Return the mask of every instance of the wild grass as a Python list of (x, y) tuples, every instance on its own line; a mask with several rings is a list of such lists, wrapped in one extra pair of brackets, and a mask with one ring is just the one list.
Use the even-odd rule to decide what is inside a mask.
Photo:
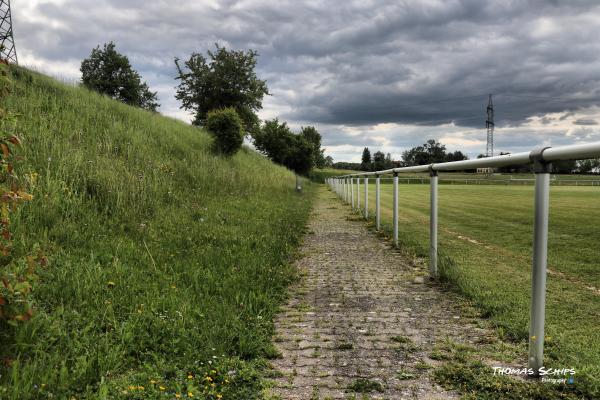
[[(533, 188), (526, 186), (490, 186), (440, 185), (439, 190), (439, 247), (443, 278), (471, 299), (494, 323), (500, 336), (505, 339), (527, 344), (530, 302), (530, 283), (533, 230)], [(548, 367), (577, 369), (574, 388), (592, 398), (600, 396), (600, 337), (598, 333), (598, 321), (600, 306), (600, 254), (598, 225), (600, 221), (600, 187), (552, 187), (549, 233), (548, 282), (546, 309), (546, 333), (545, 360)], [(401, 247), (420, 257), (427, 258), (429, 242), (429, 185), (401, 185), (399, 187), (399, 226)], [(390, 232), (392, 213), (392, 186), (386, 183), (382, 188), (381, 200), (383, 228)], [(375, 185), (370, 181), (370, 217), (375, 213)], [(518, 362), (526, 364), (526, 352)]]
[(309, 174), (309, 178), (314, 181), (320, 183), (324, 183), (326, 179), (331, 177), (348, 174), (352, 173), (356, 173), (356, 171), (345, 170), (341, 169), (329, 168), (324, 168), (320, 169), (313, 169)]
[(16, 328), (0, 325), (0, 399), (67, 398), (111, 399), (120, 398), (173, 398), (176, 394), (207, 398), (258, 398), (262, 386), (257, 372), (266, 356), (272, 353), (272, 318), (294, 273), (288, 263), (302, 235), (312, 198), (312, 187), (305, 184), (303, 193), (296, 193), (294, 174), (246, 148), (230, 159), (210, 153), (211, 138), (203, 131), (174, 120), (133, 108), (80, 88), (63, 85), (39, 74), (13, 68), (15, 86), (4, 107), (18, 115), (18, 127), (2, 126), (6, 130), (16, 130), (23, 140), (22, 156), (34, 198), (15, 219), (15, 254), (24, 254), (39, 245), (49, 257), (49, 266), (39, 272), (40, 280), (34, 289), (35, 313), (32, 320)]

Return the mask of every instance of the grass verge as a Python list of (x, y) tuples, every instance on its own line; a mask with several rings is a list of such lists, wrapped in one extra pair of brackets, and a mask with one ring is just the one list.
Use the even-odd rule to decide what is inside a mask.
[(262, 384), (257, 373), (271, 354), (272, 318), (294, 273), (288, 264), (301, 238), (311, 205), (313, 187), (306, 185), (303, 193), (295, 193), (295, 175), (246, 148), (230, 159), (211, 154), (211, 139), (204, 131), (160, 115), (135, 109), (80, 88), (64, 85), (36, 73), (14, 67), (15, 88), (4, 107), (18, 115), (18, 126), (2, 126), (6, 130), (17, 131), (24, 141), (22, 155), (34, 199), (15, 219), (15, 255), (25, 254), (37, 245), (49, 255), (49, 266), (39, 272), (39, 282), (34, 289), (35, 313), (32, 320), (17, 327), (0, 325), (0, 399), (68, 398), (107, 399), (152, 399), (180, 397), (258, 399)]

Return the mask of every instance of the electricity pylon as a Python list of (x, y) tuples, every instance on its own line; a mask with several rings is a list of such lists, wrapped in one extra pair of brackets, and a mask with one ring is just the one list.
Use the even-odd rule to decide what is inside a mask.
[(14, 41), (12, 24), (10, 0), (0, 0), (0, 59), (16, 64), (18, 64), (18, 60)]
[(487, 138), (486, 157), (494, 157), (494, 136), (493, 138), (494, 130), (494, 110), (492, 100), (492, 94), (489, 95), (489, 100), (487, 108), (487, 117), (486, 122), (487, 134)]

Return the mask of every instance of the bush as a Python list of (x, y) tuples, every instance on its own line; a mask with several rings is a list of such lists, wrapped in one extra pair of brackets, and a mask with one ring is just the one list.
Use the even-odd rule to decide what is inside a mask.
[(205, 127), (214, 137), (214, 147), (216, 151), (228, 156), (236, 153), (241, 147), (243, 143), (243, 124), (241, 119), (233, 107), (210, 111), (207, 116)]

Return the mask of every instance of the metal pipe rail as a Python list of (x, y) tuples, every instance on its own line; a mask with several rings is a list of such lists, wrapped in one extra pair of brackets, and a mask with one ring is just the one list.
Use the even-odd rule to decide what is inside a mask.
[[(432, 278), (437, 277), (438, 249), (438, 171), (457, 171), (480, 168), (492, 168), (528, 164), (533, 164), (535, 176), (535, 186), (534, 205), (535, 209), (532, 266), (532, 281), (529, 338), (529, 368), (538, 373), (543, 366), (543, 360), (547, 258), (550, 175), (553, 161), (579, 160), (593, 158), (600, 158), (600, 142), (559, 147), (543, 147), (527, 152), (478, 159), (396, 168), (386, 170), (351, 174), (329, 178), (327, 183), (342, 199), (351, 204), (352, 209), (360, 212), (368, 219), (368, 178), (373, 175), (376, 179), (376, 209), (375, 213), (376, 229), (380, 230), (380, 182), (383, 175), (393, 175), (393, 243), (398, 246), (398, 175), (402, 173), (429, 172), (431, 189), (430, 200), (430, 243), (429, 270)], [(364, 210), (361, 209), (360, 198), (360, 181), (362, 177), (364, 184)]]

